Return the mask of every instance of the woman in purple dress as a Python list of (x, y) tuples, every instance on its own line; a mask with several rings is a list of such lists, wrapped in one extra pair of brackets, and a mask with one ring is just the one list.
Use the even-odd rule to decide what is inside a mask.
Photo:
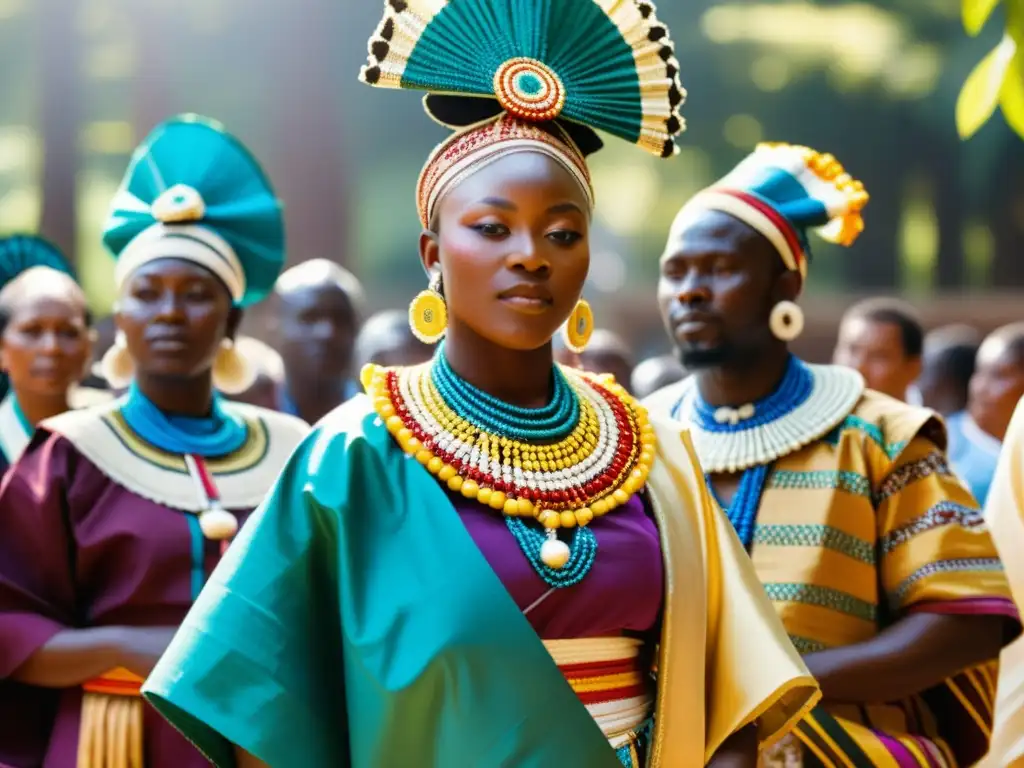
[(283, 263), (283, 225), (279, 203), (256, 162), (238, 142), (209, 120), (184, 116), (160, 126), (137, 151), (114, 205), (104, 241), (118, 259), (117, 345), (103, 359), (111, 384), (130, 382), (128, 393), (116, 402), (46, 420), (0, 489), (0, 764), (47, 767), (197, 768), (206, 762), (188, 742), (145, 706), (138, 690), (242, 522), (260, 502), (307, 426), (298, 419), (224, 401), (215, 390), (238, 391), (249, 385), (252, 373), (232, 343), (243, 307), (265, 296)]

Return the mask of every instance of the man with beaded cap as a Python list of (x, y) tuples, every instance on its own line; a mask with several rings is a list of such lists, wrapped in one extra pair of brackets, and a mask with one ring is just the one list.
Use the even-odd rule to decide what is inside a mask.
[(841, 367), (806, 365), (787, 350), (804, 325), (797, 300), (810, 259), (806, 230), (813, 229), (834, 242), (850, 246), (861, 230), (866, 191), (831, 157), (797, 145), (761, 145), (728, 176), (686, 203), (673, 225), (661, 264), (659, 299), (666, 325), (693, 376), (646, 399), (653, 413), (671, 414), (689, 428), (714, 497), (730, 518), (793, 641), (822, 687), (823, 704), (799, 725), (789, 748), (801, 753), (804, 766), (966, 766), (984, 754), (991, 721), (995, 661), (1003, 644), (1020, 630), (1002, 568), (975, 501), (946, 465), (944, 425), (936, 415), (866, 389), (859, 373)]
[(488, 766), (755, 766), (759, 744), (779, 739), (813, 704), (818, 694), (777, 620), (725, 518), (713, 508), (688, 440), (668, 421), (652, 421), (623, 388), (608, 379), (554, 366), (551, 339), (565, 322), (577, 347), (593, 327), (588, 309), (578, 302), (589, 266), (588, 235), (593, 196), (583, 148), (601, 144), (593, 128), (602, 126), (659, 154), (672, 154), (682, 93), (666, 31), (647, 2), (471, 0), (393, 2), (372, 43), (365, 81), (427, 90), (430, 114), (462, 129), (435, 150), (419, 181), (420, 253), (432, 286), (410, 306), (410, 320), (420, 338), (444, 342), (430, 363), (412, 367), (366, 368), (362, 378), (367, 391), (325, 418), (295, 455), (261, 513), (252, 521), (146, 686), (149, 699), (219, 765)]

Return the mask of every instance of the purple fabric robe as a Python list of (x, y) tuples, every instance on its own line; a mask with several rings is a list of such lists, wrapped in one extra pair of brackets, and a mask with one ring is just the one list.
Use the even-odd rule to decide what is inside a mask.
[[(54, 635), (66, 628), (104, 626), (178, 626), (192, 603), (193, 543), (188, 514), (147, 500), (114, 483), (62, 436), (41, 432), (0, 484), (0, 762), (19, 768), (73, 768), (76, 763), (81, 697), (80, 689), (49, 691), (16, 684), (5, 679)], [(148, 768), (199, 768), (209, 763), (163, 719), (147, 706), (144, 736)], [(205, 542), (205, 574), (209, 574), (221, 555), (219, 542)], [(252, 510), (233, 510), (242, 520)]]
[(590, 523), (599, 544), (593, 570), (574, 587), (553, 590), (545, 597), (550, 588), (533, 569), (509, 531), (501, 514), (461, 497), (450, 496), (475, 542), (510, 594), (540, 636), (545, 639), (571, 639), (647, 632), (655, 628), (660, 617), (664, 586), (659, 533), (641, 498), (635, 496), (626, 505)]
[[(15, 768), (73, 768), (77, 749), (81, 694), (79, 689), (51, 692), (3, 681), (36, 650), (62, 628), (88, 626), (163, 626), (180, 624), (192, 602), (192, 541), (187, 514), (146, 500), (112, 482), (63, 437), (41, 433), (0, 486), (0, 768), (7, 762)], [(658, 531), (639, 496), (591, 525), (599, 545), (594, 568), (582, 582), (568, 589), (551, 590), (529, 565), (499, 513), (454, 494), (451, 499), (476, 543), (540, 636), (550, 640), (649, 632), (658, 625), (663, 597), (663, 570)], [(209, 763), (148, 706), (144, 733), (147, 768), (199, 768)], [(219, 544), (206, 542), (206, 576), (219, 558)]]

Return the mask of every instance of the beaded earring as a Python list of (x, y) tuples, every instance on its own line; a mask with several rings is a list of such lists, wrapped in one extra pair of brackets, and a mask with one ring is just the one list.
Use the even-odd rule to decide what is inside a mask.
[(586, 300), (580, 299), (570, 315), (563, 329), (564, 340), (568, 349), (577, 354), (583, 352), (591, 337), (594, 329), (594, 322), (593, 313), (589, 304)]
[(409, 305), (409, 320), (410, 328), (414, 336), (425, 344), (434, 344), (441, 340), (445, 334), (448, 322), (447, 309), (443, 294), (442, 278), (439, 272), (432, 276), (428, 288), (418, 294)]
[(799, 306), (793, 302), (786, 300), (779, 302), (772, 308), (769, 319), (769, 326), (772, 333), (777, 339), (786, 342), (795, 340), (803, 332), (805, 319), (803, 312)]

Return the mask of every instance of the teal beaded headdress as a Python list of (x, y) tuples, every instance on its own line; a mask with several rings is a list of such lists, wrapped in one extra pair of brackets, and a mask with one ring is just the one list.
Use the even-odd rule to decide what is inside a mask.
[(75, 277), (74, 271), (65, 256), (56, 245), (41, 237), (33, 235), (13, 235), (0, 239), (0, 288), (1, 288), (27, 270), (36, 267), (47, 267)]
[(461, 132), (437, 149), (421, 175), (418, 199), (421, 218), (426, 225), (445, 185), (464, 176), (470, 163), (475, 170), (509, 151), (541, 151), (559, 161), (590, 190), (584, 157), (602, 146), (596, 130), (604, 131), (666, 158), (677, 152), (676, 137), (684, 128), (679, 108), (685, 97), (668, 29), (657, 20), (653, 3), (633, 0), (387, 0), (385, 15), (369, 44), (370, 61), (361, 71), (361, 81), (379, 87), (424, 90), (426, 111), (438, 122)]
[(173, 118), (156, 128), (134, 154), (111, 211), (102, 239), (118, 260), (115, 277), (119, 285), (141, 265), (159, 258), (184, 258), (206, 267), (223, 281), (238, 306), (248, 306), (264, 298), (272, 288), (285, 261), (283, 209), (259, 163), (241, 143), (216, 122), (193, 114)]

